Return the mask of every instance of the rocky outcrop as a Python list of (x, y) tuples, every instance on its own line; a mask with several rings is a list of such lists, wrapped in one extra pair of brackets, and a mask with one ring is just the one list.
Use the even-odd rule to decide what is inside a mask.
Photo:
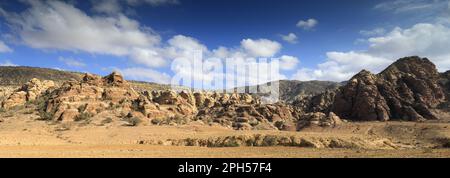
[(376, 75), (364, 70), (356, 75), (344, 86), (339, 89), (337, 93), (331, 110), (342, 118), (354, 120), (379, 120), (384, 121), (392, 119), (397, 119), (419, 121), (426, 119), (437, 119), (438, 117), (431, 110), (446, 100), (445, 91), (443, 87), (439, 82), (440, 75), (437, 71), (435, 65), (425, 58), (413, 57), (401, 58), (382, 72)]
[(48, 89), (55, 86), (54, 82), (53, 81), (43, 80), (45, 81), (41, 81), (38, 79), (34, 78), (15, 91), (4, 101), (2, 103), (2, 107), (6, 109), (13, 108), (11, 107), (23, 105), (27, 102), (29, 102), (33, 101)]
[(48, 99), (43, 109), (45, 112), (50, 113), (51, 117), (50, 119), (62, 121), (73, 121), (81, 116), (93, 116), (101, 112), (112, 108), (119, 109), (123, 112), (130, 112), (134, 110), (142, 110), (147, 112), (152, 108), (157, 108), (154, 106), (149, 106), (150, 102), (143, 101), (139, 96), (123, 78), (120, 74), (114, 72), (114, 73), (102, 78), (98, 76), (89, 74), (84, 75), (81, 81), (72, 81), (66, 82), (60, 87), (49, 93), (47, 97)]
[(299, 107), (303, 111), (308, 113), (309, 112), (318, 112), (329, 113), (334, 102), (336, 94), (336, 90), (328, 90), (320, 94), (313, 96), (309, 95), (305, 96), (300, 96), (295, 100), (291, 103), (295, 106)]
[(298, 115), (296, 115), (296, 110), (292, 107), (288, 105), (279, 103), (275, 104), (235, 104), (212, 107), (213, 108), (204, 108), (200, 110), (196, 118), (204, 121), (216, 123), (227, 127), (234, 128), (239, 130), (260, 129), (270, 129), (291, 130), (295, 130), (294, 123), (298, 120)]
[(442, 86), (444, 86), (445, 93), (447, 94), (447, 101), (450, 100), (450, 70), (446, 72), (441, 74), (441, 78), (440, 82)]
[(41, 110), (46, 113), (47, 119), (68, 122), (83, 120), (87, 118), (94, 117), (103, 113), (116, 113), (116, 117), (129, 118), (137, 118), (140, 120), (148, 119), (152, 124), (166, 124), (170, 125), (185, 124), (192, 121), (199, 121), (205, 124), (215, 124), (239, 130), (264, 129), (296, 130), (296, 123), (300, 115), (294, 107), (280, 103), (274, 104), (261, 104), (259, 99), (248, 94), (205, 92), (197, 92), (185, 91), (177, 92), (170, 90), (162, 90), (146, 91), (139, 93), (134, 91), (128, 83), (119, 73), (113, 73), (102, 78), (98, 76), (89, 74), (85, 74), (81, 81), (72, 81), (66, 82), (60, 87), (51, 91), (45, 95), (46, 101)]
[(450, 112), (450, 70), (441, 74), (440, 84), (444, 87), (444, 93), (446, 93), (446, 98), (447, 96), (446, 102), (442, 103), (438, 108), (443, 110), (447, 112)]
[(389, 120), (389, 108), (386, 103), (382, 95), (379, 93), (377, 83), (377, 77), (373, 74), (367, 71), (363, 70), (352, 78), (348, 83), (337, 92), (333, 106), (332, 110), (342, 118), (352, 118), (360, 120)]
[(327, 115), (321, 112), (315, 112), (313, 113), (308, 113), (302, 116), (302, 119), (298, 121), (297, 126), (297, 130), (299, 131), (307, 127), (315, 126), (324, 127), (334, 127), (343, 123), (339, 116), (338, 116), (332, 112), (331, 112)]
[(438, 73), (435, 66), (426, 58), (410, 57), (399, 60), (380, 73), (375, 75), (368, 71), (363, 70), (346, 82), (344, 86), (337, 89), (330, 88), (317, 95), (298, 95), (291, 105), (284, 102), (268, 104), (261, 102), (261, 96), (243, 93), (193, 92), (189, 90), (180, 91), (166, 90), (147, 90), (136, 92), (130, 84), (117, 72), (104, 77), (88, 74), (83, 75), (80, 80), (67, 81), (57, 88), (51, 81), (41, 81), (34, 79), (15, 91), (2, 103), (2, 107), (9, 108), (39, 99), (38, 107), (41, 117), (46, 119), (67, 122), (106, 117), (132, 121), (147, 121), (152, 124), (163, 125), (176, 125), (194, 122), (199, 124), (218, 125), (239, 130), (250, 130), (267, 129), (291, 131), (301, 130), (307, 127), (333, 127), (341, 124), (343, 119), (360, 121), (375, 120), (383, 121), (399, 119), (403, 120), (420, 121), (428, 119), (438, 119), (437, 111), (443, 111), (448, 112), (448, 102), (450, 86), (450, 72)]

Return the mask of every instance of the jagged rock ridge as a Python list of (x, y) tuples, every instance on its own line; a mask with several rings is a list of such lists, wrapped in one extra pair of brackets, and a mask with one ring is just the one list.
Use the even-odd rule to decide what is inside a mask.
[(364, 70), (356, 75), (344, 86), (337, 91), (331, 110), (341, 117), (356, 120), (379, 120), (384, 121), (392, 119), (397, 119), (417, 121), (422, 121), (426, 119), (439, 119), (431, 110), (435, 108), (440, 104), (446, 101), (445, 91), (443, 86), (439, 82), (440, 75), (437, 70), (434, 64), (426, 58), (421, 58), (414, 56), (400, 59), (380, 73), (376, 75)]

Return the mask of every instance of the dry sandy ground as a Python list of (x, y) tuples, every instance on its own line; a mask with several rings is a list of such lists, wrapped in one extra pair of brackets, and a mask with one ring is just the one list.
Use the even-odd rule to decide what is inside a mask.
[(53, 145), (51, 146), (0, 146), (0, 157), (16, 157), (59, 158), (63, 157), (76, 158), (90, 158), (95, 157), (120, 158), (124, 157), (129, 158), (154, 158), (158, 157), (167, 158), (228, 158), (285, 158), (360, 158), (371, 157), (376, 158), (391, 157), (405, 157), (409, 158), (422, 157), (450, 157), (450, 150), (446, 149), (432, 149), (434, 150), (422, 149), (394, 150), (363, 150), (341, 149), (320, 149), (308, 148), (286, 147), (237, 147), (217, 148), (178, 146), (163, 146), (141, 145)]
[[(2, 113), (0, 125), (0, 157), (282, 157), (415, 157), (450, 157), (450, 149), (444, 147), (448, 144), (450, 136), (450, 123), (442, 121), (438, 123), (388, 122), (377, 122), (349, 123), (333, 128), (311, 128), (298, 132), (264, 131), (236, 131), (219, 127), (202, 125), (198, 123), (182, 126), (156, 126), (144, 124), (136, 127), (125, 127), (121, 121), (104, 124), (94, 120), (89, 124), (78, 123), (64, 124), (58, 124), (42, 121), (36, 121), (37, 115), (23, 113)], [(174, 146), (166, 143), (167, 139), (180, 140), (188, 138), (204, 139), (235, 135), (235, 136), (256, 134), (283, 136), (292, 136), (315, 140), (331, 140), (335, 139), (347, 143), (364, 145), (368, 148), (331, 148), (327, 147), (321, 148), (311, 148), (288, 146), (250, 147), (246, 146), (213, 148), (196, 146)]]

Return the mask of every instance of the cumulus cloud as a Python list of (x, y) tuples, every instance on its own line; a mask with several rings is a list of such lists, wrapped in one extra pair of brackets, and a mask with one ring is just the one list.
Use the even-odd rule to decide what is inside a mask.
[(58, 59), (59, 61), (64, 63), (66, 65), (70, 67), (84, 67), (87, 65), (81, 61), (83, 60), (75, 59), (70, 57), (66, 58), (68, 57), (59, 57)]
[(6, 61), (0, 62), (0, 66), (19, 66), (15, 64), (9, 60), (4, 60)]
[(130, 9), (129, 6), (148, 5), (153, 6), (170, 5), (174, 5), (179, 4), (179, 0), (91, 0), (93, 7), (92, 9), (96, 12), (101, 13), (112, 14), (116, 14), (120, 13), (125, 9)]
[(181, 3), (177, 0), (125, 0), (129, 5), (133, 5), (148, 4), (153, 6), (168, 5), (178, 4)]
[(361, 30), (360, 33), (361, 35), (366, 36), (377, 36), (385, 34), (385, 29), (383, 28), (374, 28), (376, 29), (368, 30)]
[(166, 74), (167, 73), (162, 73), (158, 71), (146, 68), (135, 67), (137, 68), (116, 69), (121, 73), (127, 78), (134, 80), (143, 81), (150, 81), (163, 84), (169, 84), (171, 79), (170, 75)]
[(297, 65), (299, 62), (298, 58), (297, 58), (293, 56), (284, 55), (280, 57), (280, 69), (285, 70), (291, 70), (295, 69)]
[(287, 35), (280, 35), (283, 40), (289, 43), (294, 44), (298, 42), (297, 40), (298, 38), (294, 33), (290, 33)]
[(398, 27), (383, 36), (368, 38), (369, 46), (367, 50), (361, 51), (337, 52), (328, 52), (326, 61), (320, 64), (314, 69), (303, 68), (297, 71), (292, 78), (300, 80), (326, 80), (341, 81), (346, 80), (364, 68), (376, 73), (379, 72), (397, 59), (402, 57), (416, 55), (429, 58), (435, 63), (439, 71), (445, 71), (450, 69), (450, 28), (440, 24), (419, 23), (409, 28), (403, 29)]
[(167, 64), (167, 60), (159, 53), (161, 53), (160, 50), (156, 49), (140, 48), (133, 48), (131, 52), (131, 58), (134, 62), (138, 64), (142, 64), (149, 67), (162, 67), (166, 65)]
[(173, 59), (178, 58), (192, 59), (193, 57), (193, 52), (199, 51), (205, 53), (209, 53), (209, 51), (207, 47), (199, 42), (198, 40), (191, 37), (186, 36), (182, 35), (177, 35), (168, 40), (168, 45), (165, 49), (165, 55)]
[(119, 1), (120, 0), (91, 0), (93, 4), (93, 8), (92, 9), (96, 12), (101, 13), (112, 14), (116, 14), (121, 12), (122, 11), (122, 7)]
[(98, 16), (89, 16), (85, 13), (72, 5), (59, 1), (29, 1), (30, 8), (20, 13), (11, 13), (2, 10), (2, 14), (15, 31), (16, 35), (27, 45), (33, 48), (42, 49), (53, 49), (73, 51), (81, 51), (96, 54), (102, 54), (118, 56), (131, 56), (134, 48), (155, 48), (160, 42), (160, 37), (148, 27), (143, 27), (136, 21), (121, 14), (112, 17)]
[(13, 50), (2, 41), (0, 41), (0, 53), (8, 52), (12, 52)]
[[(115, 5), (125, 2), (121, 0), (102, 2), (111, 4), (95, 7), (94, 10), (103, 13), (90, 15), (84, 12), (73, 5), (62, 1), (26, 1), (29, 7), (23, 11), (18, 13), (6, 11), (0, 8), (0, 15), (4, 17), (14, 35), (25, 45), (33, 48), (47, 50), (56, 50), (91, 53), (97, 55), (108, 55), (125, 58), (131, 61), (133, 65), (143, 65), (139, 67), (133, 67), (119, 70), (123, 73), (133, 79), (168, 83), (169, 74), (159, 72), (159, 69), (171, 70), (176, 73), (190, 70), (181, 66), (166, 68), (171, 61), (177, 59), (183, 59), (188, 62), (202, 62), (206, 66), (204, 70), (195, 71), (196, 79), (210, 81), (226, 74), (211, 70), (222, 61), (213, 60), (208, 58), (234, 58), (235, 64), (240, 65), (252, 64), (252, 67), (267, 65), (267, 62), (254, 62), (255, 58), (264, 57), (274, 57), (282, 48), (280, 43), (267, 39), (243, 39), (238, 47), (221, 47), (210, 50), (198, 40), (192, 37), (181, 35), (175, 35), (166, 41), (162, 41), (161, 37), (149, 27), (145, 26), (121, 13), (112, 14), (120, 9)], [(282, 68), (290, 70), (297, 59), (290, 56), (282, 56)], [(134, 4), (144, 3), (156, 5), (166, 2), (179, 2), (173, 1), (126, 1), (126, 3)], [(61, 62), (74, 66), (83, 66), (80, 60), (61, 58)], [(250, 73), (251, 82), (265, 81), (270, 80), (259, 77), (254, 73)], [(193, 54), (200, 51), (204, 60), (196, 58)], [(286, 78), (278, 72), (271, 79)]]
[(317, 24), (318, 26), (318, 21), (315, 19), (311, 18), (307, 20), (300, 20), (296, 25), (296, 26), (305, 30), (308, 30), (314, 28)]
[(255, 40), (251, 39), (245, 39), (241, 41), (241, 45), (243, 49), (251, 55), (254, 56), (267, 57), (271, 57), (278, 53), (281, 48), (281, 45), (277, 42), (265, 39), (259, 39)]
[(432, 0), (434, 1), (426, 0), (392, 0), (394, 1), (389, 1), (380, 3), (374, 6), (375, 9), (391, 11), (395, 13), (404, 13), (422, 11), (433, 11), (444, 8), (448, 7), (449, 0)]

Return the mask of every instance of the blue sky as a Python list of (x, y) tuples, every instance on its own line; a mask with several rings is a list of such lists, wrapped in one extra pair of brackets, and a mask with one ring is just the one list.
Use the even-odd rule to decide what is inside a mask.
[[(94, 73), (104, 75), (114, 70), (120, 71), (129, 79), (167, 83), (171, 76), (183, 69), (170, 67), (174, 58), (189, 56), (191, 49), (203, 49), (205, 57), (213, 57), (280, 58), (281, 69), (277, 75), (279, 79), (306, 80), (326, 80), (341, 81), (347, 79), (364, 68), (377, 73), (397, 58), (409, 55), (419, 55), (430, 58), (436, 64), (441, 72), (450, 69), (450, 4), (448, 0), (345, 0), (341, 1), (319, 0), (214, 0), (151, 0), (57, 1), (22, 1), (0, 1), (0, 65), (19, 65), (43, 67)], [(202, 73), (202, 77), (211, 77), (211, 73)]]

